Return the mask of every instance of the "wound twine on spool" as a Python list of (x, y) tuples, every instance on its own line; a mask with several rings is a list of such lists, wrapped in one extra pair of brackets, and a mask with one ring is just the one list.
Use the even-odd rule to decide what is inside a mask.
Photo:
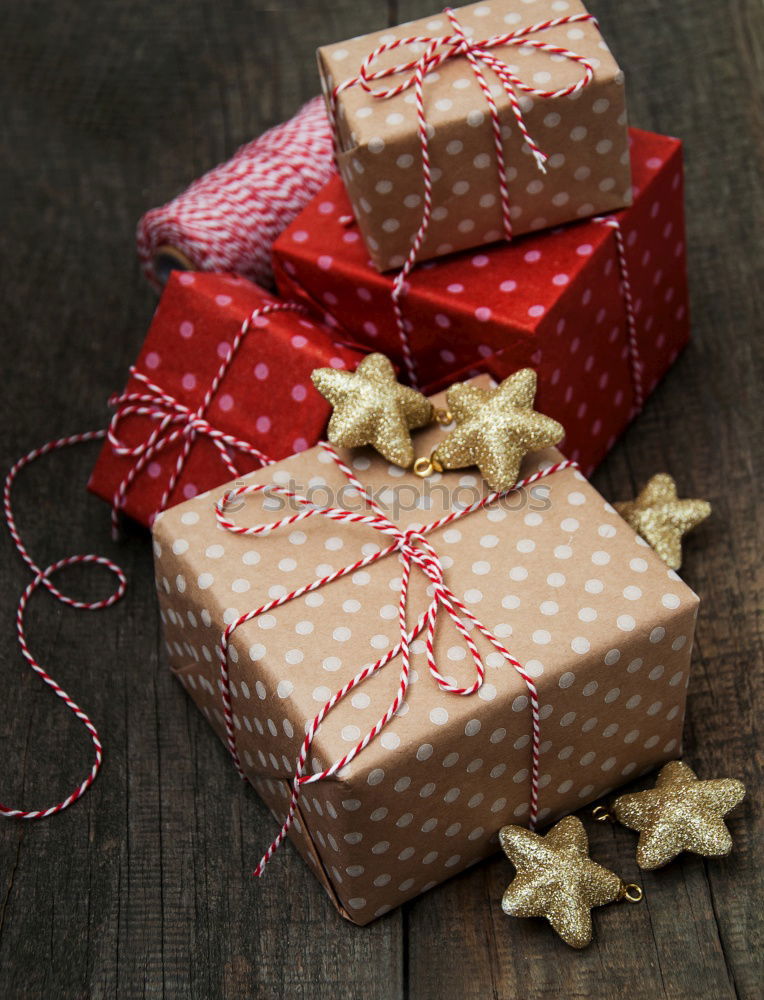
[(262, 285), (272, 284), (270, 253), (273, 242), (331, 177), (335, 169), (332, 137), (322, 97), (310, 100), (292, 119), (274, 127), (238, 150), (231, 159), (210, 170), (170, 202), (144, 214), (137, 227), (137, 249), (143, 271), (152, 285), (159, 291), (173, 269), (234, 272)]

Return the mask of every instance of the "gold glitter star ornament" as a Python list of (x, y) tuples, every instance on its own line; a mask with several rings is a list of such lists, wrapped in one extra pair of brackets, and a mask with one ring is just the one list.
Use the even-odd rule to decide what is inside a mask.
[(660, 868), (685, 850), (707, 857), (725, 856), (732, 850), (732, 840), (723, 817), (743, 800), (746, 790), (740, 781), (730, 778), (700, 781), (688, 766), (678, 760), (665, 765), (659, 773), (655, 788), (646, 791), (622, 795), (611, 806), (612, 815), (626, 826), (640, 832), (636, 856), (639, 867), (648, 870)]
[(652, 477), (634, 501), (614, 503), (615, 508), (621, 517), (641, 536), (648, 542), (662, 560), (674, 571), (681, 567), (682, 553), (682, 537), (707, 518), (711, 512), (711, 506), (707, 501), (698, 499), (678, 499), (676, 484), (672, 477), (664, 472)]
[(522, 460), (527, 453), (558, 444), (564, 436), (564, 428), (556, 421), (533, 409), (537, 383), (534, 369), (522, 369), (506, 379), (497, 388), (485, 389), (469, 383), (458, 383), (447, 391), (447, 406), (457, 425), (419, 469), (420, 474), (427, 475), (432, 469), (439, 471), (476, 465), (492, 490), (503, 491), (513, 486), (517, 481)]
[(544, 917), (565, 942), (575, 948), (582, 948), (590, 943), (592, 936), (591, 908), (626, 898), (636, 902), (643, 896), (639, 887), (624, 884), (618, 876), (590, 859), (587, 835), (580, 820), (572, 815), (562, 819), (543, 836), (519, 826), (505, 826), (498, 834), (503, 851), (516, 868), (516, 876), (504, 893), (501, 905), (506, 914), (519, 917)]
[(364, 358), (353, 373), (324, 367), (314, 370), (311, 375), (314, 385), (334, 408), (328, 427), (328, 438), (333, 445), (344, 447), (372, 446), (390, 462), (404, 468), (410, 467), (415, 456), (409, 430), (427, 425), (433, 418), (435, 408), (422, 394), (397, 382), (393, 365), (386, 356), (376, 353)]

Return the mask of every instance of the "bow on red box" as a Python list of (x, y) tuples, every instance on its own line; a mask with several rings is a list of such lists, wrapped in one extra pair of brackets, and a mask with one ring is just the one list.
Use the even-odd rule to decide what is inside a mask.
[(175, 271), (161, 299), (145, 343), (124, 392), (111, 400), (116, 410), (88, 487), (111, 504), (115, 518), (123, 511), (148, 526), (156, 512), (270, 462), (313, 446), (323, 433), (330, 409), (311, 384), (310, 373), (316, 367), (354, 368), (362, 354), (336, 343), (332, 333), (308, 317), (303, 306), (279, 301), (241, 277)]

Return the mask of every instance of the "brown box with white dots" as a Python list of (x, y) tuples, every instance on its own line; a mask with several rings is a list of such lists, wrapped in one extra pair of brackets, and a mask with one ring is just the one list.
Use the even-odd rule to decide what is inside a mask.
[[(250, 615), (228, 635), (232, 743), (244, 773), (281, 823), (288, 811), (295, 767), (307, 732), (314, 735), (304, 774), (315, 777), (343, 760), (373, 729), (377, 734), (349, 763), (317, 781), (302, 783), (290, 835), (345, 917), (361, 925), (496, 851), (498, 829), (508, 823), (526, 823), (535, 808), (540, 826), (584, 805), (651, 767), (678, 756), (698, 600), (573, 467), (563, 468), (481, 507), (485, 492), (478, 475), (461, 469), (423, 480), (366, 450), (336, 452), (382, 512), (374, 516), (329, 450), (320, 446), (244, 477), (239, 485), (275, 484), (322, 507), (344, 508), (355, 516), (340, 521), (272, 493), (239, 496), (224, 516), (246, 529), (292, 518), (271, 531), (240, 535), (220, 525), (215, 505), (234, 483), (162, 512), (154, 527), (157, 583), (169, 665), (223, 740), (227, 741), (218, 651), (223, 633)], [(407, 628), (415, 631), (407, 677), (400, 649), (399, 606), (407, 559), (411, 577), (406, 600)], [(432, 647), (439, 677), (428, 668), (427, 612), (440, 594)], [(428, 454), (444, 431), (435, 426), (414, 434), (416, 453)], [(526, 458), (522, 477), (560, 461), (552, 449)], [(472, 641), (485, 667), (484, 682), (468, 695), (453, 693), (449, 688), (471, 688), (479, 674), (468, 642)], [(378, 670), (348, 688), (353, 677), (380, 660)], [(443, 595), (461, 615), (463, 633), (451, 619)], [(433, 529), (427, 526), (454, 512), (465, 512)], [(267, 845), (250, 842), (253, 863)], [(491, 632), (498, 645), (486, 639), (470, 616)], [(317, 721), (341, 689), (347, 693)], [(398, 698), (400, 702), (387, 724), (379, 726)], [(520, 666), (516, 668), (498, 647), (503, 645)]]
[[(427, 234), (416, 258), (420, 261), (496, 241), (508, 235), (505, 213), (514, 236), (618, 209), (632, 203), (624, 77), (594, 21), (578, 0), (493, 0), (458, 8), (455, 27), (446, 12), (318, 49), (318, 63), (335, 135), (338, 165), (371, 259), (380, 271), (402, 267), (421, 222), (426, 199), (414, 69), (417, 59), (427, 64), (422, 93), (432, 185), (432, 211)], [(501, 170), (490, 102), (495, 103), (505, 166)], [(382, 47), (368, 67), (369, 80), (359, 79), (364, 61)], [(500, 175), (506, 178), (508, 201), (503, 203)], [(460, 30), (470, 54), (457, 49)], [(379, 76), (406, 64), (407, 70)], [(508, 89), (500, 82), (503, 65)], [(487, 98), (478, 75), (490, 92)], [(546, 160), (534, 154), (532, 144)]]

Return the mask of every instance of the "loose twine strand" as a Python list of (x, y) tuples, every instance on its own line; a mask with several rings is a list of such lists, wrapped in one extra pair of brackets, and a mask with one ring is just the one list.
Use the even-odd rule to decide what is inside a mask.
[[(43, 586), (56, 600), (74, 609), (92, 611), (110, 607), (123, 597), (127, 582), (123, 570), (109, 558), (93, 554), (77, 554), (59, 560), (43, 569), (33, 559), (20, 535), (11, 501), (12, 487), (21, 470), (35, 460), (54, 451), (74, 445), (104, 439), (106, 430), (98, 430), (57, 439), (29, 452), (15, 463), (6, 476), (3, 495), (4, 516), (16, 549), (34, 576), (20, 598), (16, 614), (17, 639), (23, 656), (31, 668), (81, 722), (89, 734), (93, 746), (94, 760), (90, 770), (80, 784), (62, 800), (47, 808), (28, 810), (16, 808), (0, 803), (0, 815), (9, 818), (28, 820), (41, 819), (63, 811), (83, 796), (96, 779), (103, 762), (103, 748), (97, 729), (88, 715), (54, 679), (32, 653), (27, 641), (25, 622), (25, 614), (28, 603), (34, 592)], [(105, 567), (117, 578), (116, 589), (106, 597), (92, 602), (79, 600), (62, 591), (50, 579), (63, 568), (83, 564), (93, 564)]]
[[(25, 810), (0, 803), (0, 816), (16, 819), (41, 819), (63, 811), (83, 796), (96, 779), (103, 763), (103, 746), (96, 727), (88, 715), (57, 682), (33, 654), (28, 643), (25, 621), (26, 610), (33, 593), (42, 587), (61, 603), (77, 610), (95, 611), (111, 607), (124, 596), (128, 580), (122, 568), (110, 558), (94, 554), (76, 554), (61, 559), (42, 569), (32, 557), (20, 533), (12, 503), (12, 490), (19, 473), (32, 462), (54, 451), (107, 438), (116, 455), (135, 459), (128, 472), (116, 489), (112, 501), (112, 522), (115, 533), (130, 489), (153, 458), (176, 442), (183, 444), (172, 468), (158, 509), (164, 509), (182, 473), (195, 439), (204, 437), (212, 441), (227, 471), (235, 478), (241, 475), (234, 462), (232, 452), (236, 451), (257, 459), (261, 465), (272, 464), (273, 460), (249, 443), (222, 432), (208, 422), (206, 412), (245, 337), (272, 313), (281, 311), (306, 312), (301, 305), (290, 303), (269, 303), (254, 310), (244, 321), (197, 409), (191, 410), (133, 368), (130, 373), (148, 390), (144, 393), (125, 393), (112, 399), (116, 411), (108, 428), (76, 434), (51, 441), (27, 453), (14, 464), (6, 476), (3, 493), (3, 512), (13, 543), (33, 577), (20, 598), (15, 618), (18, 642), (23, 656), (31, 668), (81, 722), (89, 734), (93, 746), (94, 760), (90, 770), (78, 786), (63, 799), (46, 808)], [(117, 579), (117, 586), (111, 594), (96, 601), (80, 601), (59, 589), (51, 579), (60, 571), (73, 565), (97, 565), (108, 569)], [(128, 446), (117, 436), (121, 422), (129, 416), (145, 416), (156, 424), (142, 443)]]

